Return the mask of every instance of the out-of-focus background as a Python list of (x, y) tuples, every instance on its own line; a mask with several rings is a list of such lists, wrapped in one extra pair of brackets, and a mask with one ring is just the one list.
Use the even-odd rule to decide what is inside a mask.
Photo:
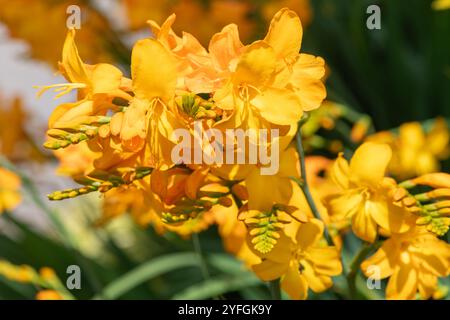
[[(0, 154), (3, 166), (23, 174), (20, 205), (0, 216), (0, 260), (29, 265), (37, 269), (48, 266), (54, 269), (61, 279), (67, 279), (66, 269), (69, 264), (80, 265), (83, 271), (83, 288), (72, 293), (76, 298), (89, 298), (110, 288), (107, 297), (128, 298), (169, 298), (174, 296), (204, 298), (215, 296), (217, 285), (230, 297), (267, 298), (268, 292), (232, 258), (226, 255), (214, 226), (199, 236), (205, 251), (211, 252), (210, 263), (215, 286), (202, 283), (197, 269), (189, 268), (182, 273), (175, 271), (158, 274), (157, 264), (154, 278), (119, 294), (116, 287), (111, 288), (106, 285), (141, 264), (165, 253), (190, 251), (195, 244), (171, 233), (160, 236), (151, 228), (141, 230), (125, 215), (99, 229), (94, 222), (101, 216), (101, 199), (96, 195), (53, 204), (46, 200), (46, 193), (74, 185), (69, 179), (57, 174), (58, 162), (54, 155), (40, 147), (44, 143), (47, 117), (57, 105), (75, 98), (69, 95), (55, 101), (50, 93), (37, 99), (35, 86), (65, 82), (56, 70), (66, 32), (67, 7), (77, 5), (81, 8), (82, 24), (76, 36), (80, 54), (86, 63), (112, 62), (128, 74), (131, 48), (134, 40), (151, 35), (146, 23), (149, 18), (161, 23), (172, 13), (176, 13), (175, 30), (192, 32), (206, 47), (210, 37), (228, 23), (237, 23), (245, 44), (264, 36), (273, 14), (283, 7), (288, 7), (298, 12), (304, 27), (303, 52), (321, 56), (326, 60), (328, 71), (327, 80), (328, 104), (315, 115), (311, 130), (309, 152), (332, 156), (355, 145), (376, 131), (390, 132), (389, 143), (396, 137), (417, 148), (417, 155), (411, 155), (409, 160), (414, 171), (417, 159), (423, 159), (421, 167), (449, 172), (448, 127), (450, 116), (450, 10), (438, 10), (431, 0), (248, 0), (242, 1), (224, 0), (0, 0)], [(0, 298), (35, 298), (36, 288), (12, 281), (0, 275)], [(369, 30), (365, 24), (369, 16), (366, 11), (371, 4), (381, 8), (381, 30)], [(248, 285), (242, 288), (229, 280), (247, 279)], [(326, 293), (320, 298), (337, 298), (337, 293)], [(400, 172), (399, 176), (407, 177), (410, 173)], [(2, 181), (0, 181), (0, 202), (2, 197)], [(439, 144), (436, 148), (428, 149), (431, 144)], [(420, 130), (408, 130), (416, 125)]]

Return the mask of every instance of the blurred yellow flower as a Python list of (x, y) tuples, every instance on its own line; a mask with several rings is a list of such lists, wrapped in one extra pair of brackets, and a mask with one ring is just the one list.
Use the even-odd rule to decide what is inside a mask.
[(410, 178), (415, 176), (438, 171), (440, 170), (440, 165), (439, 160), (447, 159), (450, 154), (449, 144), (450, 142), (450, 131), (444, 118), (437, 118), (430, 129), (426, 134), (419, 122), (406, 123), (400, 126), (398, 136), (390, 132), (381, 132), (367, 138), (367, 141), (386, 143), (390, 145), (393, 151), (393, 156), (389, 166), (388, 171), (400, 179)]
[(55, 290), (51, 290), (49, 289), (47, 290), (43, 290), (39, 291), (36, 295), (36, 300), (64, 300), (64, 298), (60, 293)]
[(273, 250), (269, 253), (263, 256), (263, 262), (252, 267), (258, 277), (265, 281), (269, 281), (281, 278), (281, 288), (293, 299), (306, 299), (308, 295), (308, 287), (315, 292), (323, 292), (332, 286), (332, 281), (331, 277), (339, 275), (342, 271), (342, 267), (339, 256), (339, 252), (335, 247), (325, 246), (321, 244), (324, 227), (322, 222), (313, 218), (311, 221), (300, 226), (294, 240), (282, 234)]
[(14, 209), (21, 201), (21, 196), (19, 191), (21, 184), (20, 178), (12, 172), (0, 167), (0, 213), (5, 211)]
[(352, 218), (352, 229), (357, 236), (366, 241), (372, 242), (376, 239), (378, 226), (393, 232), (406, 232), (414, 222), (414, 216), (401, 206), (394, 205), (393, 200), (390, 196), (390, 191), (396, 183), (390, 179), (385, 177), (385, 173), (392, 154), (390, 147), (385, 144), (379, 144), (368, 142), (358, 148), (349, 163), (341, 154), (335, 162), (332, 173), (332, 178), (342, 191), (336, 195), (329, 196), (326, 201), (330, 214), (343, 218)]
[(67, 9), (70, 5), (79, 5), (83, 14), (89, 17), (85, 20), (79, 34), (81, 39), (81, 53), (88, 61), (93, 62), (106, 61), (110, 62), (114, 61), (113, 55), (109, 52), (105, 41), (101, 38), (110, 28), (108, 20), (92, 7), (87, 5), (84, 1), (77, 0), (73, 1), (31, 0), (20, 0), (14, 1), (0, 0), (0, 21), (6, 25), (9, 31), (9, 35), (13, 38), (24, 40), (30, 47), (30, 53), (32, 58), (44, 61), (55, 67), (60, 55), (60, 48), (64, 40), (66, 31), (65, 27), (68, 16), (66, 13)]
[(443, 10), (450, 9), (450, 0), (435, 0), (432, 4), (432, 8), (435, 10)]
[(0, 154), (13, 161), (35, 160), (40, 162), (44, 157), (42, 154), (37, 148), (26, 130), (28, 117), (24, 109), (22, 100), (20, 97), (16, 97), (11, 101), (10, 101), (0, 94), (1, 105), (0, 108)]
[(80, 177), (89, 173), (94, 169), (93, 163), (95, 159), (96, 155), (88, 146), (86, 142), (82, 142), (75, 145), (71, 145), (66, 148), (53, 151), (55, 155), (59, 162), (59, 166), (57, 170), (58, 173), (65, 176), (69, 176), (75, 178)]
[[(429, 299), (437, 289), (438, 283), (437, 284), (438, 277), (447, 277), (450, 273), (450, 245), (444, 241), (440, 240), (434, 235), (430, 233), (424, 228), (419, 227), (404, 234), (396, 234), (384, 242), (382, 246), (374, 255), (363, 262), (361, 267), (366, 276), (376, 279), (383, 279), (389, 277), (386, 293), (386, 299), (415, 299), (418, 291), (422, 299)], [(377, 271), (374, 266), (379, 268)]]

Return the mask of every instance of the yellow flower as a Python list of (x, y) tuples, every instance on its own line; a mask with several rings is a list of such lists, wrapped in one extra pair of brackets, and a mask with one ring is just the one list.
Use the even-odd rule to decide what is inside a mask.
[[(255, 42), (248, 46), (243, 48), (238, 38), (237, 31), (234, 32), (232, 26), (228, 27), (229, 31), (225, 29), (222, 33), (230, 34), (229, 38), (237, 45), (230, 55), (224, 55), (225, 51), (223, 47), (230, 42), (220, 41), (220, 34), (211, 39), (210, 52), (219, 63), (227, 69), (225, 75), (229, 77), (223, 87), (215, 93), (214, 99), (221, 108), (226, 109), (235, 108), (233, 124), (251, 128), (261, 128), (269, 126), (266, 122), (277, 125), (295, 125), (301, 117), (303, 112), (318, 108), (325, 97), (325, 88), (321, 80), (325, 72), (323, 59), (308, 55), (299, 53), (302, 39), (302, 28), (299, 17), (294, 12), (287, 9), (283, 9), (277, 13), (273, 19), (268, 32), (264, 40)], [(280, 110), (279, 105), (284, 106)]]
[(74, 90), (78, 90), (78, 95), (79, 101), (72, 103), (66, 103), (59, 106), (54, 110), (49, 120), (49, 128), (72, 128), (73, 122), (85, 116), (90, 116), (99, 114), (104, 115), (111, 105), (111, 102), (114, 97), (119, 97), (125, 99), (131, 98), (127, 93), (121, 90), (123, 78), (122, 72), (117, 68), (108, 64), (86, 65), (79, 55), (77, 46), (75, 43), (75, 29), (70, 29), (67, 34), (62, 53), (62, 60), (60, 64), (60, 70), (69, 83), (57, 84), (43, 87), (38, 93), (38, 97), (48, 90), (53, 89), (57, 93), (56, 98), (60, 97)]
[[(403, 234), (396, 234), (384, 242), (382, 246), (374, 255), (363, 262), (361, 267), (366, 276), (376, 279), (378, 277), (382, 279), (389, 277), (386, 293), (386, 299), (415, 299), (417, 291), (422, 298), (426, 299), (430, 298), (436, 290), (438, 277), (447, 277), (450, 273), (450, 245), (428, 232), (423, 228), (417, 228)], [(379, 267), (379, 270), (374, 269), (373, 266)]]
[[(132, 73), (132, 82), (134, 97), (124, 112), (115, 114), (111, 122), (111, 133), (115, 135), (115, 127), (120, 133), (120, 137), (125, 147), (129, 151), (136, 152), (142, 150), (146, 142), (148, 142), (150, 160), (155, 167), (168, 166), (172, 165), (170, 154), (174, 144), (168, 139), (171, 135), (171, 129), (177, 126), (175, 117), (168, 110), (168, 105), (174, 102), (176, 79), (175, 61), (168, 50), (158, 41), (151, 39), (137, 41), (133, 49), (131, 69)], [(116, 127), (114, 123), (116, 118), (119, 119)]]
[(400, 126), (398, 137), (391, 132), (381, 132), (369, 137), (367, 141), (386, 143), (390, 145), (393, 151), (393, 156), (388, 169), (390, 173), (403, 180), (404, 179), (428, 173), (439, 171), (440, 167), (439, 161), (448, 158), (449, 154), (449, 149), (450, 133), (446, 121), (442, 118), (437, 118), (429, 132), (425, 133), (419, 122), (406, 123)]
[(366, 142), (358, 148), (349, 163), (340, 155), (333, 166), (332, 177), (335, 182), (342, 190), (339, 194), (328, 197), (326, 201), (330, 214), (343, 218), (352, 217), (352, 229), (357, 236), (366, 241), (373, 242), (377, 235), (378, 226), (395, 233), (407, 231), (414, 222), (414, 216), (402, 207), (394, 205), (389, 192), (396, 183), (385, 176), (386, 169), (393, 153), (388, 145)]
[(331, 277), (339, 275), (342, 271), (342, 267), (339, 256), (339, 251), (334, 247), (320, 245), (324, 227), (322, 222), (313, 218), (310, 222), (301, 225), (298, 230), (295, 241), (282, 234), (277, 244), (272, 251), (263, 257), (263, 262), (252, 267), (257, 276), (264, 281), (270, 281), (281, 277), (281, 288), (293, 299), (306, 299), (308, 294), (308, 287), (315, 292), (323, 292), (332, 286), (332, 281)]
[(435, 10), (443, 10), (450, 9), (450, 0), (435, 0), (432, 4), (432, 8)]
[(19, 177), (12, 172), (0, 167), (0, 213), (1, 213), (7, 210), (11, 210), (15, 208), (19, 204), (21, 200), (21, 196), (19, 191), (21, 183)]

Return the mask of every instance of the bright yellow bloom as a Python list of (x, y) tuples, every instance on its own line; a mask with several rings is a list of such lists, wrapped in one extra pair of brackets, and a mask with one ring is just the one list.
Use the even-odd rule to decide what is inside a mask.
[[(428, 232), (423, 228), (417, 228), (403, 234), (396, 234), (384, 242), (381, 248), (371, 257), (362, 263), (361, 267), (366, 276), (376, 279), (378, 277), (382, 279), (389, 277), (389, 281), (386, 290), (386, 299), (415, 299), (418, 291), (421, 298), (426, 299), (430, 298), (436, 290), (438, 277), (447, 277), (450, 273), (450, 245)], [(380, 268), (375, 272), (373, 266)]]
[[(301, 117), (303, 112), (318, 108), (326, 95), (325, 88), (321, 80), (325, 73), (323, 59), (308, 55), (299, 53), (302, 39), (302, 28), (299, 17), (294, 12), (284, 8), (276, 14), (264, 40), (255, 42), (244, 48), (239, 40), (236, 28), (232, 26), (225, 27), (223, 31), (212, 38), (210, 46), (210, 54), (220, 67), (217, 80), (221, 78), (226, 80), (223, 87), (215, 93), (214, 98), (218, 105), (224, 109), (236, 108), (233, 116), (235, 125), (253, 128), (267, 127), (267, 122), (277, 125), (294, 125)], [(232, 51), (227, 48), (230, 42), (236, 44)], [(281, 104), (283, 108), (277, 108)]]
[(7, 210), (11, 210), (15, 208), (19, 204), (21, 200), (21, 196), (19, 191), (21, 184), (20, 178), (12, 172), (0, 167), (0, 213)]
[(119, 97), (125, 99), (131, 98), (128, 94), (121, 90), (123, 78), (122, 72), (117, 68), (111, 65), (107, 64), (88, 65), (84, 63), (79, 55), (77, 46), (75, 43), (75, 29), (71, 29), (67, 34), (62, 53), (62, 60), (60, 64), (60, 70), (69, 83), (44, 86), (38, 94), (39, 95), (52, 88), (57, 93), (56, 98), (60, 97), (74, 90), (78, 90), (78, 95), (79, 101), (72, 103), (66, 103), (59, 106), (54, 110), (49, 120), (49, 128), (63, 129), (72, 127), (77, 124), (86, 117), (96, 115), (105, 115), (107, 110), (112, 107), (111, 102), (114, 97)]
[(395, 186), (395, 182), (385, 176), (386, 169), (393, 153), (388, 145), (368, 142), (358, 148), (349, 163), (341, 154), (333, 166), (332, 177), (342, 191), (338, 194), (327, 198), (326, 201), (330, 214), (345, 218), (352, 217), (352, 229), (357, 236), (366, 241), (373, 242), (378, 234), (378, 226), (395, 233), (407, 231), (414, 222), (414, 216), (402, 207), (393, 204), (389, 191)]
[(315, 292), (323, 292), (332, 286), (332, 281), (331, 277), (339, 275), (342, 271), (342, 267), (339, 256), (339, 252), (335, 247), (323, 246), (321, 242), (324, 227), (322, 222), (313, 218), (311, 221), (300, 226), (294, 240), (282, 234), (276, 245), (272, 251), (263, 257), (263, 262), (252, 267), (258, 277), (265, 281), (270, 281), (281, 277), (281, 288), (293, 299), (306, 299), (308, 294), (308, 287)]
[(432, 8), (435, 10), (443, 10), (450, 9), (450, 0), (435, 0), (432, 4)]
[(175, 117), (168, 110), (168, 105), (174, 102), (176, 79), (176, 72), (175, 61), (168, 50), (158, 41), (151, 39), (137, 41), (133, 49), (132, 56), (132, 82), (134, 97), (124, 112), (115, 114), (111, 122), (111, 132), (114, 136), (117, 130), (125, 147), (129, 151), (136, 152), (142, 150), (146, 142), (148, 143), (150, 161), (155, 167), (168, 166), (172, 165), (170, 154), (174, 144), (169, 140), (172, 128), (177, 127)]
[(450, 133), (445, 119), (437, 118), (429, 132), (425, 133), (419, 122), (406, 123), (400, 126), (398, 137), (390, 132), (381, 132), (369, 137), (367, 141), (386, 143), (390, 145), (393, 151), (393, 156), (389, 166), (388, 171), (400, 179), (404, 179), (428, 173), (439, 171), (440, 167), (439, 161), (448, 158), (449, 154)]

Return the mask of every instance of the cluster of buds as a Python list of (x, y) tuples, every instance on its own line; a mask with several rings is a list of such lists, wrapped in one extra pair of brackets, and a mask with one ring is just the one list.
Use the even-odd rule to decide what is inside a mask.
[[(418, 225), (422, 225), (426, 226), (427, 230), (434, 233), (439, 236), (443, 235), (448, 231), (450, 223), (450, 174), (444, 173), (433, 173), (423, 175), (416, 178), (405, 181), (399, 184), (399, 188), (396, 189), (393, 194), (394, 201), (406, 207), (408, 211), (419, 216), (415, 223)], [(421, 186), (433, 189), (424, 192), (413, 194), (413, 189)]]
[(151, 174), (153, 168), (139, 167), (135, 169), (130, 169), (125, 172), (110, 173), (95, 171), (88, 177), (84, 177), (76, 181), (84, 186), (83, 187), (56, 191), (48, 195), (49, 200), (56, 201), (73, 198), (93, 192), (97, 192), (105, 193), (110, 190), (124, 185), (131, 185), (134, 181), (142, 179)]
[(250, 241), (255, 250), (263, 254), (269, 253), (273, 249), (281, 235), (285, 226), (291, 224), (294, 220), (298, 222), (307, 222), (304, 219), (295, 215), (298, 210), (295, 206), (279, 205), (278, 204), (273, 206), (270, 211), (264, 212), (257, 210), (249, 210), (244, 206), (238, 217), (239, 220), (243, 221), (249, 230)]
[(65, 123), (64, 126), (56, 127), (52, 128), (47, 131), (47, 134), (51, 139), (44, 143), (44, 147), (48, 149), (55, 150), (67, 147), (72, 144), (77, 144), (83, 141), (86, 141), (97, 136), (100, 126), (110, 123), (111, 118), (106, 116), (84, 116), (86, 117), (81, 117), (70, 123)]

